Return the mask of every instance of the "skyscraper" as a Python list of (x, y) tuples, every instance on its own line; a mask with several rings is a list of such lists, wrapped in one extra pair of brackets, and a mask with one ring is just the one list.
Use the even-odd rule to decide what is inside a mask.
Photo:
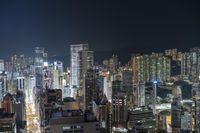
[(143, 82), (139, 82), (137, 85), (137, 96), (138, 106), (145, 106), (145, 83)]
[(78, 66), (78, 87), (79, 85), (78, 92), (79, 97), (80, 95), (84, 95), (83, 92), (83, 79), (87, 71), (87, 70), (92, 69), (93, 69), (94, 61), (94, 55), (93, 51), (91, 51), (83, 49), (84, 50), (79, 51)]
[(3, 72), (5, 70), (4, 67), (4, 60), (2, 59), (0, 59), (0, 72)]
[(80, 44), (76, 45), (71, 45), (70, 48), (70, 59), (71, 71), (70, 84), (71, 88), (70, 86), (72, 92), (72, 96), (74, 97), (76, 96), (76, 92), (79, 85), (78, 76), (78, 72), (79, 56), (79, 52), (83, 50), (87, 50), (88, 48), (88, 44)]
[(181, 107), (181, 98), (179, 97), (175, 97), (173, 100), (171, 107), (171, 115), (172, 113), (171, 118), (172, 129), (173, 133), (179, 133), (181, 128), (181, 112), (182, 114), (181, 110), (182, 112)]
[(43, 71), (44, 57), (44, 48), (38, 47), (36, 47), (35, 50), (35, 59), (34, 64), (35, 68), (36, 82), (36, 87), (40, 88), (43, 87)]
[(98, 95), (97, 92), (96, 88), (95, 87), (96, 79), (95, 75), (95, 71), (91, 69), (87, 70), (87, 71), (84, 77), (84, 88), (83, 86), (84, 93), (83, 98), (84, 96), (84, 108), (82, 109), (86, 110), (90, 110), (92, 113), (92, 102), (96, 100)]

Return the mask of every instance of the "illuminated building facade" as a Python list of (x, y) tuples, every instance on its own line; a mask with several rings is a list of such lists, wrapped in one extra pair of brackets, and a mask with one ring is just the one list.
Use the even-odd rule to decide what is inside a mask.
[(171, 72), (171, 62), (170, 58), (166, 57), (161, 54), (152, 53), (154, 54), (150, 55), (139, 55), (137, 54), (132, 56), (132, 62), (133, 78), (133, 82), (136, 83), (140, 82), (141, 81), (146, 82), (150, 82), (156, 80), (160, 82), (164, 82), (170, 80)]
[(34, 64), (35, 68), (36, 82), (36, 87), (41, 88), (43, 87), (43, 72), (44, 58), (44, 48), (38, 47), (36, 47), (35, 50), (35, 59)]
[(19, 90), (23, 91), (25, 86), (25, 78), (21, 76), (22, 77), (17, 77), (17, 90)]
[(112, 110), (113, 108), (112, 117), (113, 125), (116, 125), (120, 123), (123, 125), (125, 123), (126, 123), (127, 116), (126, 101), (126, 94), (122, 92), (119, 92), (113, 96), (112, 101)]
[(116, 95), (118, 92), (123, 90), (123, 83), (120, 75), (117, 75), (116, 78), (116, 80), (112, 81), (112, 96)]
[(181, 63), (181, 72), (182, 76), (186, 77), (192, 81), (194, 82), (198, 82), (200, 79), (200, 48), (194, 48), (190, 49), (190, 52), (187, 52), (182, 54)]
[(137, 84), (137, 100), (138, 104), (136, 105), (141, 106), (145, 106), (145, 83), (141, 82)]
[(193, 83), (192, 90), (192, 97), (195, 104), (195, 110), (194, 108), (195, 118), (195, 132), (200, 133), (200, 84), (199, 83), (195, 83), (194, 85)]
[(171, 115), (172, 113), (171, 118), (172, 131), (175, 133), (176, 133), (180, 132), (181, 128), (181, 112), (182, 114), (181, 105), (181, 98), (179, 97), (175, 97), (173, 100), (171, 107)]
[(96, 78), (94, 70), (90, 69), (88, 70), (87, 71), (87, 72), (84, 78), (84, 96), (83, 94), (84, 100), (84, 106), (83, 110), (90, 110), (92, 113), (92, 102), (96, 100), (98, 96), (95, 84), (96, 82)]
[(3, 99), (4, 94), (7, 92), (7, 76), (4, 72), (0, 74), (0, 101), (4, 100)]
[(78, 85), (79, 83), (78, 95), (84, 95), (83, 90), (84, 85), (83, 84), (83, 79), (87, 71), (87, 70), (92, 69), (93, 69), (94, 61), (94, 55), (93, 51), (91, 51), (83, 49), (84, 50), (79, 51), (78, 66), (78, 82), (79, 80)]
[(4, 60), (2, 59), (0, 59), (0, 72), (3, 72), (5, 70), (4, 67)]
[(71, 75), (69, 76), (71, 76), (70, 80), (71, 78), (70, 85), (71, 87), (69, 88), (71, 88), (73, 92), (72, 91), (72, 95), (74, 98), (77, 94), (76, 95), (77, 91), (76, 93), (77, 90), (76, 90), (79, 86), (78, 76), (79, 60), (79, 52), (83, 50), (87, 50), (88, 48), (88, 44), (80, 44), (78, 45), (71, 45), (70, 48), (70, 55)]

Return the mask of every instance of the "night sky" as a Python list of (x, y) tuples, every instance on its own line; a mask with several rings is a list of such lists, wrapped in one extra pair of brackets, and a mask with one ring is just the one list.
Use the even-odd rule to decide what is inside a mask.
[(170, 1), (158, 0), (157, 1), (151, 0), (142, 1), (134, 0), (127, 1), (123, 0), (93, 0), (89, 1), (81, 0), (27, 0), (23, 1), (19, 0), (0, 0), (0, 58), (7, 58), (14, 53), (31, 55), (35, 46), (41, 46), (45, 47), (50, 55), (69, 55), (69, 44), (76, 43), (83, 43), (88, 42), (92, 50), (96, 51), (96, 53), (111, 52), (122, 53), (127, 55), (133, 52), (142, 52), (142, 53), (154, 51), (156, 52), (168, 48), (178, 48), (184, 50), (194, 46), (200, 46), (200, 4), (199, 0), (176, 1), (174, 0)]

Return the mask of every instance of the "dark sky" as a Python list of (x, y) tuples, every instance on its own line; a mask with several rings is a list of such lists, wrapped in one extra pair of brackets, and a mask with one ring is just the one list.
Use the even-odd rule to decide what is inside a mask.
[(167, 1), (163, 0), (129, 0), (92, 0), (90, 1), (82, 0), (24, 0), (24, 1), (18, 0), (0, 0), (0, 58), (4, 58), (16, 53), (18, 54), (23, 53), (30, 55), (32, 53), (34, 46), (41, 46), (46, 47), (50, 55), (69, 55), (69, 43), (81, 43), (88, 42), (92, 50), (99, 52), (106, 51), (119, 51), (123, 53), (140, 52), (145, 52), (162, 50), (166, 48), (174, 48), (176, 47), (184, 50), (194, 46), (200, 46), (200, 4), (199, 0), (194, 1), (190, 0), (185, 1), (183, 0), (178, 1), (178, 0)]

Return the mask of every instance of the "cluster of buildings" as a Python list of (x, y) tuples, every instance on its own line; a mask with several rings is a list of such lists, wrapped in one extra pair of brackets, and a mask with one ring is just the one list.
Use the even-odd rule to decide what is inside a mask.
[[(70, 67), (64, 68), (62, 61), (56, 60), (52, 62), (48, 60), (48, 55), (44, 48), (36, 47), (34, 51), (35, 57), (26, 57), (23, 55), (13, 55), (9, 61), (0, 60), (0, 132), (42, 132), (46, 133), (53, 132), (74, 133), (78, 132), (83, 133), (144, 133), (167, 132), (171, 133), (200, 132), (200, 85), (199, 81), (200, 73), (200, 48), (193, 48), (188, 52), (181, 52), (176, 49), (169, 49), (162, 53), (142, 54), (132, 54), (129, 63), (122, 65), (119, 60), (117, 55), (114, 55), (99, 64), (94, 62), (94, 52), (90, 49), (88, 44), (78, 44), (70, 46)], [(185, 99), (185, 95), (189, 95), (190, 98)], [(192, 94), (184, 94), (189, 91)], [(187, 84), (187, 88), (185, 88), (184, 84)]]

